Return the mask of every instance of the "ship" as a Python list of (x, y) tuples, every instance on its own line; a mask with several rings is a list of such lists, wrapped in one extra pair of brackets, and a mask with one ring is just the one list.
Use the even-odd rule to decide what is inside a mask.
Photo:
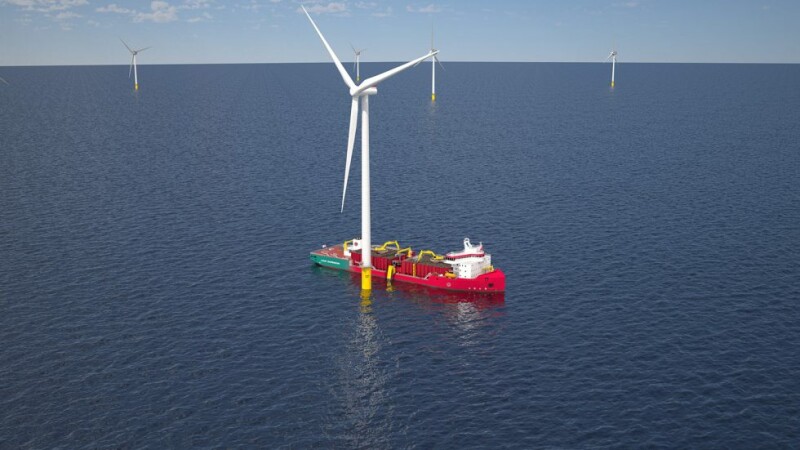
[[(410, 283), (443, 290), (494, 293), (505, 292), (505, 274), (499, 269), (494, 268), (491, 262), (491, 255), (485, 252), (482, 242), (474, 246), (468, 237), (463, 240), (463, 249), (441, 255), (429, 250), (415, 251), (410, 247), (403, 247), (396, 241), (388, 241), (381, 245), (371, 247), (372, 265), (372, 276), (385, 279), (389, 283), (393, 282)], [(352, 239), (341, 244), (325, 246), (310, 253), (310, 259), (315, 264), (327, 268), (357, 273), (361, 273), (362, 254), (364, 250), (362, 240)]]

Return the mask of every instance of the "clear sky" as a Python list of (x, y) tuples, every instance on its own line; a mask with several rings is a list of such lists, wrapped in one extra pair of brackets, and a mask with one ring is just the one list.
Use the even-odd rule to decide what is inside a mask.
[(126, 40), (131, 47), (154, 47), (139, 57), (140, 64), (209, 63), (328, 62), (327, 55), (299, 7), (301, 3), (311, 10), (319, 26), (343, 61), (352, 59), (350, 45), (367, 48), (364, 61), (400, 61), (415, 58), (429, 49), (431, 28), (436, 30), (436, 45), (443, 61), (602, 61), (615, 44), (621, 62), (707, 62), (800, 63), (800, 0), (433, 0), (365, 0), (361, 1), (259, 0), (169, 0), (147, 1), (115, 0), (0, 0), (0, 65), (52, 65), (127, 64), (130, 57), (118, 38)]

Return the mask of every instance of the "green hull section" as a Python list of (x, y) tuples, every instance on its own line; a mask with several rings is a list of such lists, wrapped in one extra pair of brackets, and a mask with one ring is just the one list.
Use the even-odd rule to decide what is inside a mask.
[(321, 266), (326, 267), (342, 270), (349, 270), (349, 261), (345, 259), (341, 259), (329, 256), (321, 255), (312, 253), (310, 256), (312, 262)]

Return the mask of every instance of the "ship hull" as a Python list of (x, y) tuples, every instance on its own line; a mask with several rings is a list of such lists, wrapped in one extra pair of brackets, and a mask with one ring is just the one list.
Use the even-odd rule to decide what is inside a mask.
[(339, 270), (343, 270), (350, 271), (350, 264), (349, 260), (323, 254), (311, 253), (311, 261), (320, 266)]
[[(403, 273), (393, 273), (389, 281), (421, 285), (429, 288), (454, 291), (496, 293), (505, 292), (505, 275), (501, 270), (495, 269), (491, 271), (473, 278), (455, 278), (437, 273), (426, 273), (424, 277), (421, 277)], [(316, 250), (310, 254), (310, 258), (313, 263), (323, 267), (355, 273), (361, 273), (361, 267), (353, 262), (345, 255), (341, 244)], [(371, 272), (372, 276), (381, 279), (387, 280), (387, 270), (373, 268)]]

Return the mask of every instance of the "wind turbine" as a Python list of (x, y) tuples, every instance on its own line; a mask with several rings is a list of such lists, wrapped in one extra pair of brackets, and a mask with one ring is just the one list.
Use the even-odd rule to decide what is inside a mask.
[(435, 55), (431, 58), (432, 66), (432, 77), (431, 100), (434, 101), (436, 100), (436, 91), (435, 87), (436, 75), (436, 69), (435, 69), (437, 62), (444, 71), (444, 68), (441, 64), (437, 56), (434, 56), (439, 53), (434, 47), (434, 35), (432, 30), (431, 37), (431, 52)]
[(301, 7), (317, 33), (349, 90), (351, 97), (351, 109), (342, 200), (342, 212), (344, 205), (356, 131), (358, 123), (359, 101), (361, 102), (361, 202), (362, 254), (361, 275), (361, 286), (363, 291), (371, 291), (371, 219), (370, 196), (369, 141), (369, 96), (377, 94), (377, 84), (405, 70), (418, 64), (436, 54), (434, 50), (421, 57), (382, 73), (369, 78), (357, 85), (353, 81), (313, 20), (306, 9), (301, 4)]
[(615, 67), (617, 56), (618, 54), (616, 50), (612, 50), (606, 60), (611, 59), (612, 61), (612, 67), (611, 84), (612, 89), (615, 85)]
[(132, 59), (129, 68), (129, 77), (130, 79), (131, 68), (134, 75), (134, 82), (135, 82), (134, 86), (135, 90), (138, 90), (138, 75), (137, 71), (136, 58), (137, 54), (152, 47), (146, 47), (141, 49), (135, 50), (131, 49), (125, 42), (120, 39), (121, 41), (129, 51), (132, 55)]
[(351, 43), (351, 48), (352, 48), (355, 55), (354, 70), (355, 68), (356, 74), (356, 83), (360, 83), (360, 57), (361, 53), (365, 51), (367, 49), (360, 49), (358, 50), (354, 48)]

